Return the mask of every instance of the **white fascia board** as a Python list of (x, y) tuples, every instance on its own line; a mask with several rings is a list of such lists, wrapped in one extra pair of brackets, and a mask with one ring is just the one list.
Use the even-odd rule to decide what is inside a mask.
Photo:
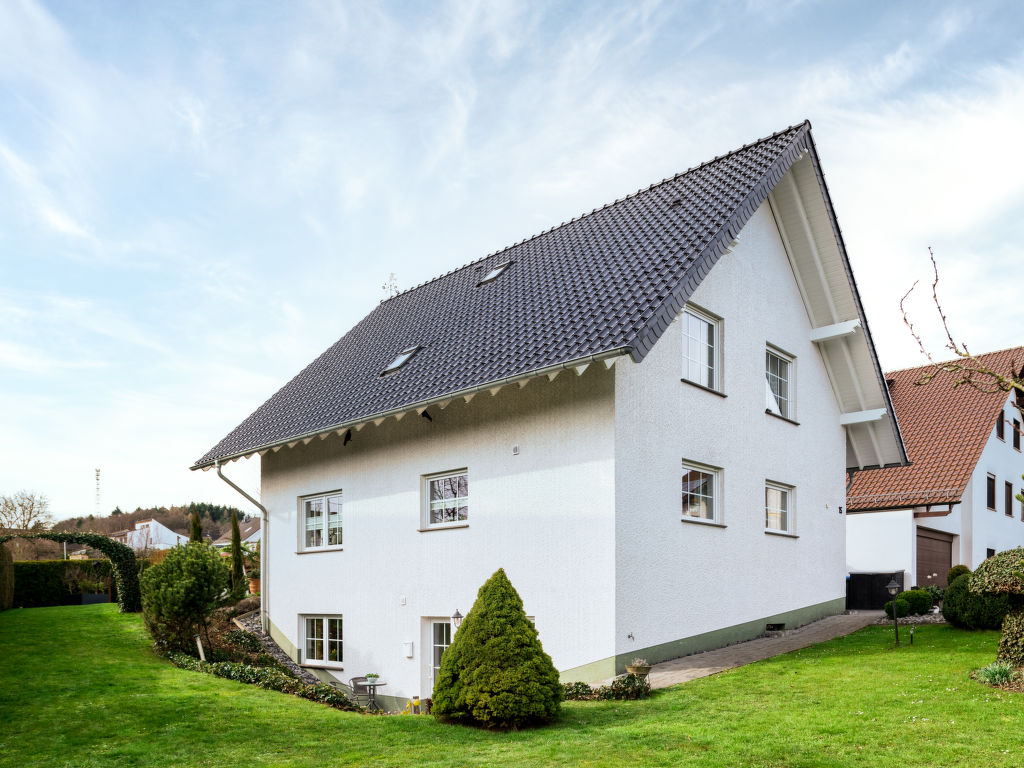
[(840, 419), (840, 424), (844, 426), (881, 420), (887, 413), (886, 408), (879, 408), (841, 414)]
[(833, 339), (853, 334), (861, 325), (861, 321), (859, 317), (854, 319), (833, 324), (812, 329), (810, 333), (810, 340), (815, 343), (821, 343)]

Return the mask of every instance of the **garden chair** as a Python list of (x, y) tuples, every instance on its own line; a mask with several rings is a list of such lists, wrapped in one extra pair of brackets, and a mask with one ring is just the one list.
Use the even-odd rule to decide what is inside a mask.
[(369, 689), (365, 685), (367, 678), (363, 676), (352, 678), (349, 682), (352, 692), (351, 697), (355, 703), (361, 706), (366, 706), (369, 701), (370, 695)]

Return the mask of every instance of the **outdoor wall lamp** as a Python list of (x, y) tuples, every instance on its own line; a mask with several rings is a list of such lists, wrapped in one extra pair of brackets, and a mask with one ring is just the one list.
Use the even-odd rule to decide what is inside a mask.
[(900, 590), (899, 584), (892, 578), (886, 587), (887, 590), (892, 599), (892, 612), (894, 624), (895, 640), (895, 646), (899, 647), (898, 618), (896, 603), (896, 597)]
[(460, 626), (464, 617), (462, 615), (457, 608), (451, 617), (451, 622), (453, 627), (457, 630)]

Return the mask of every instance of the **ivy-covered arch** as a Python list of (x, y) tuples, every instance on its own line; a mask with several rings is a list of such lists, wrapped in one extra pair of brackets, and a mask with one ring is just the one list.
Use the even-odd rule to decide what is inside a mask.
[(109, 558), (114, 573), (121, 613), (141, 612), (141, 597), (138, 574), (138, 568), (134, 550), (123, 544), (99, 533), (39, 532), (0, 535), (0, 545), (13, 538), (43, 539), (61, 543), (75, 543), (82, 544), (100, 551)]

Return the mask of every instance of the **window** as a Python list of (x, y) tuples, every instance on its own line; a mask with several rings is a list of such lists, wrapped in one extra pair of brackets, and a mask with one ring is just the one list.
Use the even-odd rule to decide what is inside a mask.
[(492, 268), (476, 285), (479, 286), (494, 280), (498, 277), (513, 263), (509, 261), (498, 265)]
[(711, 467), (693, 463), (684, 460), (682, 466), (682, 511), (683, 519), (716, 522), (721, 522), (720, 485), (720, 470)]
[(1024, 522), (1024, 488), (1019, 489), (1020, 511), (1021, 521)]
[(432, 680), (436, 681), (444, 651), (451, 645), (452, 637), (452, 627), (450, 619), (436, 620), (431, 622), (431, 660)]
[(1011, 517), (1013, 516), (1013, 511), (1012, 507), (1013, 505), (1014, 495), (1012, 483), (1008, 482), (1004, 482), (1004, 512), (1006, 516)]
[(447, 473), (425, 477), (425, 495), (424, 526), (430, 527), (464, 523), (468, 520), (469, 493), (468, 488), (468, 472), (465, 469)]
[(996, 477), (991, 474), (987, 475), (986, 489), (987, 509), (996, 510)]
[(385, 369), (381, 373), (382, 376), (398, 370), (412, 358), (422, 347), (414, 346), (405, 349), (397, 355)]
[(987, 548), (986, 553), (986, 559), (993, 557), (996, 553), (996, 550), (993, 548)]
[(793, 418), (793, 396), (792, 377), (793, 359), (774, 351), (766, 350), (766, 411), (785, 418)]
[(719, 368), (719, 339), (720, 321), (695, 309), (687, 307), (682, 316), (683, 342), (683, 371), (682, 378), (708, 388), (721, 391)]
[(1003, 411), (1001, 409), (996, 419), (996, 435), (998, 439), (1005, 441), (1005, 419)]
[(1012, 423), (1013, 431), (1012, 440), (1013, 448), (1021, 452), (1021, 422), (1015, 418)]
[(319, 495), (300, 499), (302, 520), (301, 549), (307, 550), (328, 547), (341, 546), (343, 542), (342, 535), (342, 495), (339, 491), (331, 494)]
[(340, 665), (343, 660), (343, 621), (341, 616), (304, 616), (303, 621), (303, 664), (315, 664)]
[(765, 488), (765, 530), (789, 533), (794, 533), (794, 512), (793, 505), (794, 489), (789, 486), (767, 482)]

